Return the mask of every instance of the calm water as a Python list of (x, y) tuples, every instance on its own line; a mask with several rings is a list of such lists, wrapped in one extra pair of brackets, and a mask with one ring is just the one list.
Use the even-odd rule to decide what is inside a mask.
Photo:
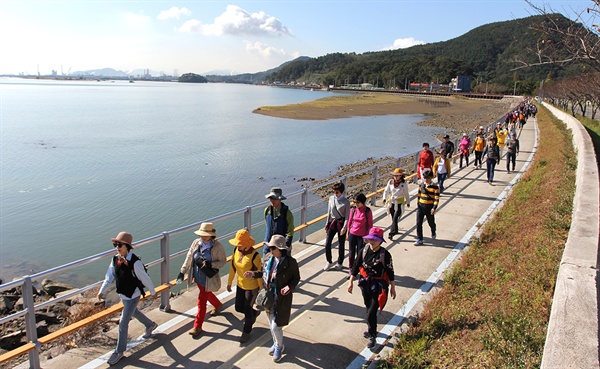
[[(281, 119), (251, 113), (258, 106), (297, 103), (331, 95), (333, 93), (241, 85), (160, 83), (38, 81), (2, 79), (0, 85), (1, 194), (0, 211), (0, 275), (4, 280), (56, 266), (103, 251), (110, 247), (108, 240), (122, 230), (128, 230), (138, 240), (263, 201), (271, 186), (280, 185), (286, 194), (301, 189), (300, 184), (294, 178), (327, 176), (340, 165), (371, 157), (401, 156), (418, 150), (421, 141), (433, 141), (437, 129), (413, 125), (423, 118), (419, 115), (350, 118), (325, 121), (305, 121)], [(82, 273), (101, 278), (108, 260), (97, 267), (87, 267)], [(179, 250), (188, 248), (194, 235), (188, 234), (171, 247)], [(236, 224), (220, 233), (233, 231), (242, 225)], [(263, 235), (255, 233), (257, 240)]]

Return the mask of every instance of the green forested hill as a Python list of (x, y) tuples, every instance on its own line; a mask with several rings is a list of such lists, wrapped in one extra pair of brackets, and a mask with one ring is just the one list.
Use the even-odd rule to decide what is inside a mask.
[[(459, 37), (443, 42), (415, 46), (405, 49), (358, 54), (352, 53), (347, 54), (335, 53), (315, 58), (290, 62), (268, 77), (266, 81), (288, 83), (293, 81), (338, 86), (346, 84), (371, 83), (377, 87), (390, 88), (394, 87), (403, 88), (407, 82), (432, 82), (448, 84), (455, 75), (468, 75), (473, 77), (473, 87), (476, 88), (478, 84), (489, 87), (491, 93), (512, 93), (514, 87), (521, 93), (532, 93), (541, 80), (577, 73), (579, 69), (577, 65), (546, 65), (515, 70), (520, 64), (514, 61), (517, 59), (535, 62), (534, 50), (539, 37), (532, 29), (532, 25), (543, 20), (540, 15), (526, 18), (489, 24), (474, 29)], [(558, 13), (556, 19), (569, 21)]]

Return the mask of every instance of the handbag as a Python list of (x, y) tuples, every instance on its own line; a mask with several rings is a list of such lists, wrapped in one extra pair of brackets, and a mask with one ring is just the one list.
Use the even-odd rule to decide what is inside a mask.
[(215, 268), (209, 267), (200, 267), (200, 270), (209, 278), (211, 278), (217, 274), (218, 274), (219, 270)]
[(274, 303), (274, 293), (272, 288), (262, 288), (259, 292), (256, 298), (256, 305), (260, 308), (265, 309), (263, 310), (268, 310), (272, 308)]

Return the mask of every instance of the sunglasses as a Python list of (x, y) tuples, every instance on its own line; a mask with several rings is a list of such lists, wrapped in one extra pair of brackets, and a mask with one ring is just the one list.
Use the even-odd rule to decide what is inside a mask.
[(274, 246), (270, 246), (269, 249), (272, 251), (277, 249), (278, 248)]
[(117, 242), (113, 242), (113, 246), (117, 248), (121, 247), (122, 246), (126, 245), (126, 243)]

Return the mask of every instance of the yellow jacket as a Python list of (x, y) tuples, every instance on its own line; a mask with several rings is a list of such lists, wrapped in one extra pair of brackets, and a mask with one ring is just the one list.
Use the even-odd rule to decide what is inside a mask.
[(505, 145), (505, 141), (508, 135), (508, 131), (503, 129), (502, 130), (498, 130), (494, 133), (496, 133), (497, 140), (497, 144), (499, 147), (503, 147)]
[(252, 279), (254, 278), (247, 278), (243, 276), (246, 271), (258, 271), (262, 270), (262, 260), (259, 254), (256, 250), (245, 255), (242, 254), (236, 246), (232, 256), (230, 271), (227, 286), (232, 285), (233, 280), (237, 273), (237, 287), (246, 290), (253, 290), (263, 286), (262, 278)]
[(478, 151), (483, 152), (485, 148), (486, 144), (485, 138), (477, 137), (474, 139), (474, 145), (473, 147), (475, 151)]

